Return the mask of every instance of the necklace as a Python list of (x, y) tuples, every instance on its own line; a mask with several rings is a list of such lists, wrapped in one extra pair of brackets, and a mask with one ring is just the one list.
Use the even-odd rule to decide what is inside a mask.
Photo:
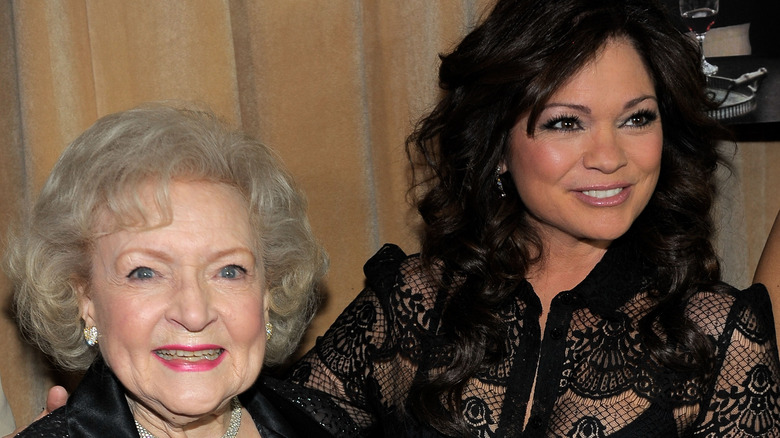
[[(226, 432), (221, 438), (236, 438), (241, 422), (242, 411), (240, 402), (236, 396), (231, 401), (231, 415), (228, 428)], [(136, 420), (135, 425), (140, 436), (140, 438), (157, 438), (145, 428)]]

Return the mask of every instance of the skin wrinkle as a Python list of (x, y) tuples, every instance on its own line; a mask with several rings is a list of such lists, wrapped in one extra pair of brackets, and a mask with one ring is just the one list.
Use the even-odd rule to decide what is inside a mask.
[[(264, 323), (267, 318), (264, 278), (257, 259), (254, 255), (248, 215), (244, 201), (235, 189), (225, 185), (200, 181), (175, 181), (171, 186), (172, 221), (162, 226), (125, 229), (106, 234), (96, 240), (93, 255), (93, 276), (87, 293), (82, 293), (82, 316), (88, 324), (97, 326), (101, 333), (99, 346), (105, 360), (129, 391), (127, 400), (135, 418), (153, 433), (178, 436), (184, 433), (211, 436), (224, 433), (229, 420), (231, 398), (247, 389), (254, 381), (262, 365), (265, 347)], [(168, 368), (154, 352), (161, 347), (174, 345), (212, 345), (223, 349), (221, 361), (213, 368), (194, 373)], [(142, 195), (151, 193), (149, 185)], [(155, 223), (154, 214), (147, 222)], [(112, 226), (103, 219), (102, 226)]]

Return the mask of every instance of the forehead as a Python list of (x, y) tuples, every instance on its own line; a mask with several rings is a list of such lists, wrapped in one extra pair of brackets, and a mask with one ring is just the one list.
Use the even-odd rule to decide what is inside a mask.
[(154, 179), (147, 179), (136, 185), (109, 196), (108, 200), (99, 205), (94, 215), (93, 229), (99, 236), (126, 229), (142, 230), (160, 228), (171, 224), (174, 218), (181, 219), (206, 218), (219, 221), (232, 223), (242, 228), (251, 226), (247, 203), (245, 198), (238, 189), (230, 185), (213, 181), (180, 179), (164, 182)]
[(645, 61), (631, 43), (625, 39), (611, 39), (598, 51), (590, 61), (585, 64), (550, 97), (551, 103), (563, 96), (568, 97), (572, 96), (589, 97), (596, 102), (600, 102), (612, 96), (630, 94), (655, 95), (654, 82)]

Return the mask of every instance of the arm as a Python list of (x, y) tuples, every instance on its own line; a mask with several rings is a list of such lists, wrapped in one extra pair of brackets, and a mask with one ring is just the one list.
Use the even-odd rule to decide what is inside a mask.
[(375, 405), (371, 383), (374, 379), (370, 354), (379, 348), (386, 331), (384, 314), (375, 294), (369, 290), (365, 290), (349, 305), (324, 335), (318, 339), (315, 347), (293, 366), (289, 374), (288, 381), (327, 394), (340, 408), (344, 410), (359, 428), (364, 430), (371, 427), (376, 420), (377, 413), (371, 410)]
[[(753, 282), (763, 284), (768, 288), (774, 315), (780, 315), (780, 211), (771, 229), (754, 275)], [(776, 331), (780, 334), (780, 328), (776, 327)]]
[(773, 226), (769, 234), (757, 267), (753, 281), (755, 283), (761, 283), (765, 285), (769, 291), (773, 302), (774, 313), (780, 315), (780, 282), (780, 211), (776, 218)]
[(709, 301), (709, 307), (702, 319), (709, 322), (703, 326), (715, 337), (714, 375), (705, 391), (705, 398), (694, 435), (698, 437), (723, 436), (735, 437), (780, 436), (780, 365), (769, 298), (763, 286), (756, 285), (744, 291), (736, 291), (732, 296), (731, 305), (726, 304), (727, 296)]
[[(390, 414), (395, 419), (402, 412), (422, 354), (425, 335), (430, 329), (435, 300), (432, 287), (425, 287), (426, 279), (420, 276), (417, 266), (418, 260), (409, 259), (397, 246), (385, 245), (364, 267), (368, 287), (349, 305), (311, 351), (293, 367), (289, 381), (327, 394), (352, 420), (365, 437), (381, 429), (386, 433), (393, 422), (382, 421)], [(396, 437), (404, 433), (388, 434)]]

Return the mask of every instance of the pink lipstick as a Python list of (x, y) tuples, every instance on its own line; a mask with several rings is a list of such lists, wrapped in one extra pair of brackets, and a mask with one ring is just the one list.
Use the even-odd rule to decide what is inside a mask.
[(218, 366), (224, 358), (225, 354), (225, 350), (217, 345), (196, 345), (192, 346), (176, 345), (166, 345), (153, 351), (155, 357), (170, 369), (180, 372), (185, 372), (208, 371)]

